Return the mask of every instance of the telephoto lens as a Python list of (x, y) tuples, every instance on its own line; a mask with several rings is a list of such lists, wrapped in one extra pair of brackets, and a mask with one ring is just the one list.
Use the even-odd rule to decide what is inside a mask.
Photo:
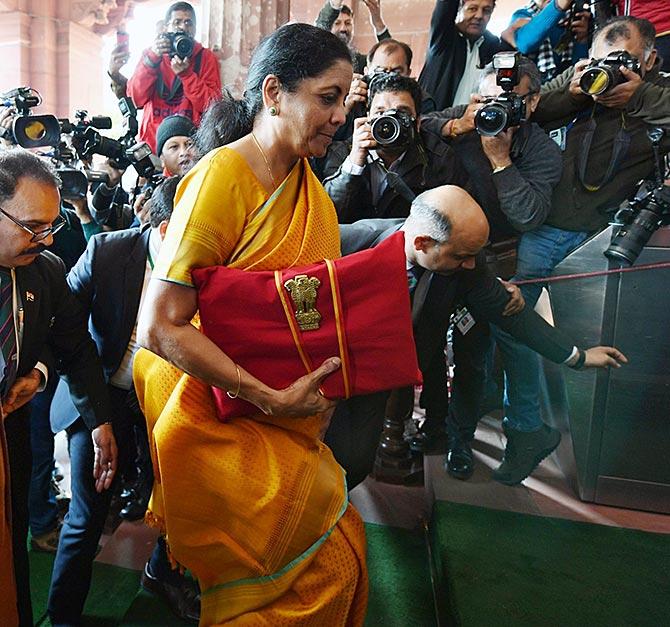
[(656, 190), (643, 198), (631, 204), (634, 216), (630, 222), (621, 226), (604, 254), (613, 261), (617, 262), (622, 266), (631, 266), (635, 262), (653, 234), (670, 214), (670, 187), (664, 186), (661, 191)]

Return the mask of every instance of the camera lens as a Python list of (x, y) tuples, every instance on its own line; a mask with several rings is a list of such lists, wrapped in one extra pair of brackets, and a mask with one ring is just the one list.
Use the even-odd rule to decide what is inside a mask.
[(173, 45), (176, 55), (183, 59), (192, 55), (194, 44), (193, 40), (190, 36), (180, 34), (180, 35), (175, 36)]
[(498, 103), (491, 103), (481, 108), (477, 113), (475, 117), (475, 127), (480, 135), (489, 136), (494, 136), (500, 133), (506, 128), (508, 120), (508, 113), (507, 108)]
[(629, 266), (633, 264), (653, 234), (659, 227), (662, 208), (652, 201), (649, 208), (642, 209), (630, 225), (622, 227), (615, 236), (604, 254), (609, 258), (619, 263), (623, 266)]
[(399, 123), (395, 118), (388, 116), (382, 116), (372, 122), (371, 132), (376, 142), (381, 145), (388, 145), (393, 143), (399, 138), (401, 131)]
[(42, 122), (38, 120), (34, 121), (27, 123), (24, 130), (25, 134), (30, 140), (35, 141), (41, 141), (46, 136), (48, 131)]
[(600, 95), (604, 93), (613, 86), (614, 82), (611, 70), (607, 67), (594, 67), (586, 70), (580, 80), (580, 89), (584, 94), (594, 96)]

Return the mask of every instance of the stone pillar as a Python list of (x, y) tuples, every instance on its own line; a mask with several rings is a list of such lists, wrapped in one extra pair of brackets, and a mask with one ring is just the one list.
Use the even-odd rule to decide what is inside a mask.
[[(92, 113), (102, 112), (103, 83), (106, 79), (101, 69), (100, 51), (102, 46), (101, 38), (90, 30), (98, 7), (110, 5), (99, 2), (57, 2), (53, 0), (26, 0), (15, 2), (0, 2), (0, 50), (3, 56), (3, 71), (0, 75), (0, 92), (19, 86), (29, 86), (39, 90), (44, 103), (36, 109), (36, 113), (52, 113), (60, 117), (70, 117), (75, 107), (90, 109)], [(75, 23), (80, 15), (88, 19), (85, 26)]]
[(204, 0), (202, 8), (204, 22), (203, 43), (220, 55), (222, 84), (231, 89), (237, 97), (241, 94), (251, 55), (260, 40), (288, 21), (290, 16), (290, 0), (262, 0), (255, 2), (244, 0), (229, 0), (222, 2), (215, 0)]

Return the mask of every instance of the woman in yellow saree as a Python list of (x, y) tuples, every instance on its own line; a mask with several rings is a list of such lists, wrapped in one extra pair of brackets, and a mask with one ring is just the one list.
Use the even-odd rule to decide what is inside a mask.
[[(269, 270), (307, 264), (340, 255), (335, 208), (309, 167), (307, 156), (323, 156), (344, 116), (343, 102), (353, 75), (349, 52), (337, 36), (301, 23), (282, 27), (259, 45), (250, 64), (244, 101), (224, 100), (219, 106), (223, 121), (222, 145), (202, 159), (180, 185), (171, 222), (156, 266), (138, 330), (141, 343), (162, 358), (144, 351), (137, 355), (134, 368), (137, 393), (150, 426), (156, 481), (147, 519), (162, 528), (174, 559), (197, 575), (201, 588), (201, 625), (362, 625), (367, 599), (364, 528), (357, 512), (348, 504), (343, 472), (320, 437), (334, 404), (319, 394), (320, 381), (340, 365), (334, 357), (284, 390), (273, 390), (239, 367), (191, 324), (198, 308), (191, 270), (219, 264), (245, 270)], [(258, 406), (258, 415), (218, 422), (209, 386), (217, 386)], [(271, 368), (272, 346), (268, 346), (268, 363)]]

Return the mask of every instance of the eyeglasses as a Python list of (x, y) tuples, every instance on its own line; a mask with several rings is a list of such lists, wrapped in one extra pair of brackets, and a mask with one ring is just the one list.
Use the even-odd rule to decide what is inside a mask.
[(29, 227), (23, 222), (15, 218), (5, 211), (4, 209), (0, 208), (0, 212), (25, 231), (31, 234), (31, 243), (39, 242), (44, 240), (51, 235), (53, 235), (65, 226), (66, 221), (60, 214), (51, 226), (46, 229), (36, 232)]

